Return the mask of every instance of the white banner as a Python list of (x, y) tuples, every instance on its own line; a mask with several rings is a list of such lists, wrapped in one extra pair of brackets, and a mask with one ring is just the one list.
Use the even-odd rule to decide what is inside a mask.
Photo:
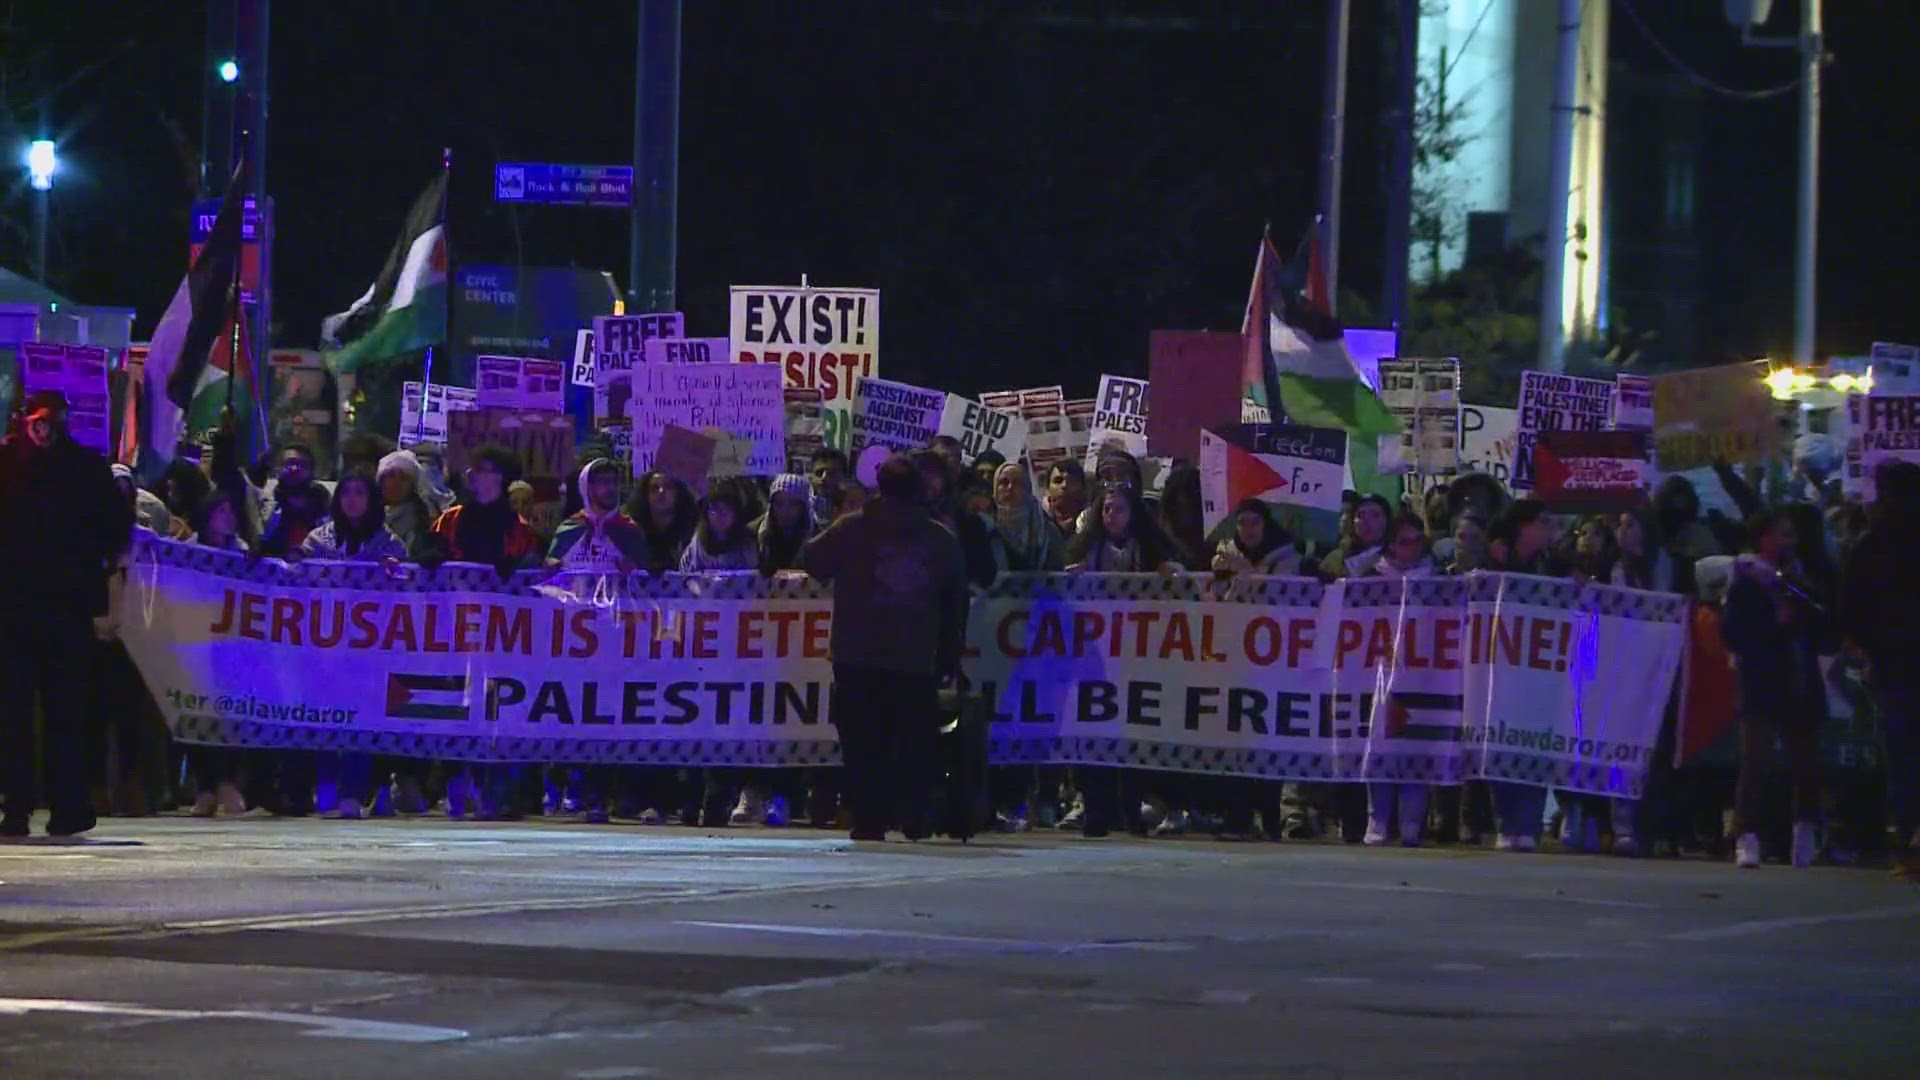
[(893, 450), (910, 451), (926, 447), (939, 432), (947, 400), (946, 393), (892, 381), (863, 377), (857, 382), (852, 411), (850, 456), (858, 462), (869, 447), (877, 446)]
[[(1684, 598), (1514, 575), (1476, 574), (1461, 578), (1354, 581), (1331, 587), (1303, 578), (1215, 580), (1209, 575), (1010, 575), (973, 606), (966, 670), (991, 707), (990, 752), (995, 763), (1121, 764), (1204, 773), (1319, 780), (1400, 779), (1444, 784), (1480, 776), (1632, 798), (1640, 793), (1684, 636)], [(814, 765), (836, 760), (830, 692), (831, 603), (817, 586), (756, 575), (500, 578), (489, 568), (454, 565), (432, 571), (306, 561), (295, 565), (141, 537), (129, 581), (124, 639), (174, 732), (185, 741), (363, 751), (454, 760), (594, 761), (688, 765)]]
[(1111, 447), (1140, 458), (1148, 455), (1147, 435), (1148, 381), (1103, 374), (1101, 380), (1085, 454), (1085, 467), (1090, 474), (1095, 470), (1099, 453)]
[(403, 382), (400, 425), (397, 442), (402, 449), (422, 444), (445, 446), (448, 440), (448, 412), (474, 411), (478, 409), (476, 390), (435, 383), (427, 388), (423, 407), (421, 381)]
[[(1006, 462), (1017, 462), (1024, 454), (1026, 423), (1017, 413), (990, 408), (984, 404), (949, 393), (941, 420), (939, 433), (958, 439), (962, 445), (964, 458), (969, 465), (988, 449), (999, 453)], [(1036, 491), (1042, 485), (1042, 478), (1034, 477)]]
[(1519, 418), (1512, 475), (1509, 480), (1509, 488), (1517, 493), (1534, 488), (1533, 449), (1540, 433), (1557, 430), (1604, 431), (1609, 422), (1615, 385), (1612, 381), (1525, 371), (1522, 375), (1519, 402)]
[(809, 387), (821, 390), (826, 424), (825, 445), (844, 451), (851, 445), (850, 419), (856, 380), (862, 377), (878, 377), (879, 308), (880, 296), (878, 289), (733, 286), (730, 291), (729, 349), (734, 362), (778, 365), (787, 387)]

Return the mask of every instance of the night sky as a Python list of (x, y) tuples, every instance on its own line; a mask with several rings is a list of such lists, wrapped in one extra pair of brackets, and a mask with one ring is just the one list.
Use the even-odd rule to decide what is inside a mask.
[[(692, 334), (725, 335), (727, 285), (813, 282), (883, 289), (883, 364), (889, 377), (964, 391), (1056, 381), (1089, 394), (1100, 371), (1144, 372), (1149, 328), (1237, 326), (1261, 224), (1289, 251), (1315, 205), (1323, 40), (1321, 3), (1211, 3), (687, 2), (684, 34), (679, 292)], [(376, 274), (409, 205), (452, 145), (456, 175), (449, 225), (458, 262), (606, 267), (626, 285), (628, 218), (618, 211), (531, 208), (514, 215), (491, 204), (495, 160), (622, 163), (631, 156), (635, 4), (630, 2), (331, 2), (275, 4), (269, 182), (278, 211), (275, 312), (279, 345), (313, 346), (321, 317), (350, 303)], [(23, 124), (40, 92), (99, 62), (52, 100), (67, 169), (53, 198), (52, 285), (80, 301), (136, 305), (138, 335), (149, 331), (184, 271), (192, 154), (200, 142), (201, 92), (212, 84), (199, 3), (29, 0), (11, 5), (0, 96)], [(1920, 131), (1911, 122), (1920, 3), (1831, 4), (1824, 158), (1821, 313), (1823, 350), (1860, 352), (1874, 338), (1918, 341)], [(1701, 362), (1726, 362), (1785, 345), (1789, 320), (1795, 107), (1792, 95), (1764, 104), (1717, 104), (1701, 163), (1701, 227), (1714, 233), (1702, 298)], [(1343, 287), (1376, 299), (1380, 290), (1385, 0), (1355, 2)], [(1713, 3), (1637, 2), (1664, 40), (1726, 84), (1764, 87), (1792, 77), (1787, 54), (1743, 52)], [(1, 209), (0, 263), (24, 270), (31, 205), (19, 180)], [(1623, 13), (1614, 13), (1614, 59), (1657, 64)]]

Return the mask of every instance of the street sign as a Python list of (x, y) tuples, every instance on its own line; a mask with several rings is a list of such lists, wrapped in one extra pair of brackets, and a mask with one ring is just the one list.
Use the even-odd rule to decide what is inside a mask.
[(505, 163), (496, 165), (496, 202), (629, 208), (632, 204), (633, 168), (629, 166), (573, 165), (545, 163)]

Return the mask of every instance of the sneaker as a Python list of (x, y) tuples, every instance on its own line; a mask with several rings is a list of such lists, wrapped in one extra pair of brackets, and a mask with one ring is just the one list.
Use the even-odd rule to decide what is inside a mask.
[(1636, 839), (1630, 835), (1619, 835), (1614, 838), (1612, 846), (1612, 854), (1619, 857), (1630, 858), (1637, 858), (1640, 853), (1640, 847)]
[(1495, 849), (1498, 851), (1513, 851), (1516, 846), (1516, 838), (1513, 834), (1501, 833), (1496, 836)]
[(1079, 829), (1083, 828), (1086, 817), (1086, 810), (1083, 802), (1077, 800), (1068, 813), (1059, 819), (1056, 828), (1064, 830)]
[(1369, 814), (1367, 827), (1362, 841), (1365, 846), (1375, 847), (1385, 845), (1389, 839), (1387, 821), (1385, 815), (1379, 815)]
[(1759, 837), (1753, 833), (1744, 833), (1736, 841), (1735, 865), (1740, 868), (1758, 868), (1761, 863), (1761, 847)]
[(759, 823), (764, 813), (759, 795), (750, 789), (743, 789), (736, 805), (729, 814), (728, 823), (733, 826), (741, 826)]
[(643, 826), (658, 826), (663, 824), (664, 820), (661, 814), (657, 809), (647, 808), (640, 813), (637, 818), (638, 823)]
[(789, 822), (787, 802), (784, 797), (778, 796), (767, 802), (764, 818), (764, 824), (769, 827), (785, 827)]
[(1814, 864), (1819, 848), (1817, 833), (1812, 823), (1803, 821), (1794, 824), (1791, 854), (1791, 864), (1797, 868), (1806, 868)]
[(1187, 812), (1178, 810), (1169, 812), (1166, 816), (1153, 830), (1153, 836), (1177, 836), (1182, 835), (1189, 829), (1190, 817)]
[(197, 794), (190, 815), (197, 818), (214, 818), (218, 812), (219, 807), (216, 795), (212, 792), (204, 791)]
[(216, 798), (219, 812), (226, 816), (244, 816), (248, 811), (244, 797), (237, 786), (232, 783), (222, 783), (217, 786)]

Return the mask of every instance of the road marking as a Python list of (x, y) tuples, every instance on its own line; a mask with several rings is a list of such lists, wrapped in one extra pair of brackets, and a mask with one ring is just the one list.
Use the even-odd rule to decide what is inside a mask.
[(985, 1026), (984, 1022), (976, 1020), (955, 1019), (916, 1026), (909, 1029), (910, 1033), (937, 1036), (957, 1036), (970, 1034), (982, 1030)]
[(1483, 892), (1425, 886), (1398, 885), (1364, 882), (1347, 882), (1285, 878), (1285, 885), (1396, 894), (1416, 894), (1450, 896), (1496, 901), (1535, 900), (1576, 905), (1637, 910), (1656, 910), (1661, 906), (1653, 902), (1570, 896), (1512, 893)]
[(753, 1052), (765, 1054), (795, 1056), (810, 1055), (833, 1052), (839, 1049), (837, 1044), (810, 1042), (779, 1044), (758, 1048)]
[(1920, 918), (1920, 905), (1904, 905), (1837, 914), (1801, 916), (1746, 921), (1715, 927), (1678, 932), (1668, 935), (1671, 940), (1700, 941), (1718, 940), (1770, 933), (1775, 931), (1856, 922), (1889, 919)]
[(1149, 941), (1094, 942), (1057, 942), (958, 935), (929, 932), (838, 926), (820, 926), (690, 920), (681, 920), (677, 925), (768, 934), (845, 939), (870, 938), (924, 941), (945, 944), (984, 946), (1022, 951), (1068, 953), (1084, 951), (1131, 951), (1164, 953), (1190, 951), (1192, 946), (1185, 943)]
[(468, 1033), (463, 1030), (424, 1025), (317, 1015), (245, 1010), (200, 1010), (151, 1007), (118, 1002), (28, 998), (0, 998), (0, 1015), (22, 1016), (38, 1012), (176, 1020), (248, 1020), (295, 1025), (306, 1029), (302, 1034), (313, 1037), (365, 1040), (415, 1044), (439, 1043), (467, 1039)]

